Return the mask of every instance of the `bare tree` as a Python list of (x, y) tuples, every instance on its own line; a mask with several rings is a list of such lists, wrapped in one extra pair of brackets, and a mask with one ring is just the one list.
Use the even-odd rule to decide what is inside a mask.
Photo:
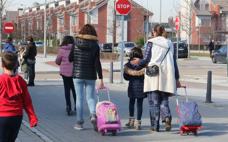
[(188, 43), (188, 58), (190, 58), (190, 46), (191, 36), (193, 31), (192, 30), (192, 14), (194, 7), (195, 3), (196, 5), (197, 0), (181, 0), (181, 3), (179, 4), (179, 8), (174, 8), (177, 9), (181, 9), (181, 11), (177, 11), (177, 13), (181, 12), (180, 19), (180, 30), (185, 33)]
[(192, 21), (192, 17), (193, 5), (192, 0), (183, 0), (182, 8), (183, 8), (182, 12), (181, 13), (181, 30), (187, 35), (188, 47), (188, 58), (190, 58), (190, 44), (192, 32), (192, 24), (191, 26)]
[(2, 20), (3, 16), (3, 12), (5, 8), (6, 2), (9, 0), (0, 0), (0, 44), (1, 42), (0, 47), (2, 52), (2, 26), (3, 18)]

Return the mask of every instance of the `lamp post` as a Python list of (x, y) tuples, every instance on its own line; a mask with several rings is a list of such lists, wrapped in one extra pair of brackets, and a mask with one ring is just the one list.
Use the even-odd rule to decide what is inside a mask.
[(162, 19), (161, 21), (162, 17), (162, 0), (160, 0), (160, 21), (159, 21), (161, 25), (161, 23)]
[(47, 51), (46, 47), (47, 49), (47, 43), (46, 45), (47, 41), (47, 17), (46, 8), (46, 4), (47, 0), (45, 0), (45, 4), (44, 15), (44, 49), (43, 50), (44, 54), (43, 52), (45, 59), (47, 56), (46, 49)]

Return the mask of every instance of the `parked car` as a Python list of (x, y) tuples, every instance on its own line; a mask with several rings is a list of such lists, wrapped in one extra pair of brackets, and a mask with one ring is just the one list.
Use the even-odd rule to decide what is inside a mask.
[[(186, 42), (187, 41), (179, 41), (179, 42), (178, 46), (179, 44), (178, 48), (178, 58), (187, 58), (188, 56), (188, 46)], [(176, 55), (177, 42), (173, 42), (175, 53)]]
[(43, 48), (44, 47), (44, 43), (41, 41), (35, 41), (35, 44), (37, 48)]
[(227, 55), (227, 45), (224, 45), (222, 46), (218, 49), (213, 51), (212, 54), (212, 62), (215, 63), (222, 63), (226, 64), (228, 62), (226, 61)]
[(100, 44), (101, 53), (102, 52), (112, 52), (112, 43), (103, 43), (105, 44)]
[[(178, 58), (187, 58), (188, 56), (188, 46), (186, 42), (187, 41), (179, 41), (178, 52)], [(174, 50), (174, 51), (176, 55), (177, 42), (173, 42)], [(146, 42), (142, 48), (143, 52), (144, 54), (147, 44)]]
[[(124, 52), (126, 56), (129, 56), (132, 48), (136, 47), (137, 45), (133, 42), (124, 42)], [(121, 51), (122, 43), (120, 42), (117, 47), (117, 52), (120, 53), (121, 53)]]

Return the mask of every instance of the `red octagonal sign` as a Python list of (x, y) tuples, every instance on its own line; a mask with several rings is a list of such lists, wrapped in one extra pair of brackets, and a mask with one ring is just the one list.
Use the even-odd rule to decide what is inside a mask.
[(9, 34), (14, 32), (14, 24), (11, 22), (5, 22), (3, 28), (4, 33)]
[(121, 15), (127, 15), (130, 11), (132, 7), (131, 2), (130, 2), (127, 0), (118, 0), (115, 5), (115, 8), (117, 12)]

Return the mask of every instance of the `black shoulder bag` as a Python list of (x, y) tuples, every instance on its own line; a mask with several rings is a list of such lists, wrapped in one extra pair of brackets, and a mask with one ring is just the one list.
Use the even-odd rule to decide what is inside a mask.
[[(159, 66), (157, 65), (153, 65), (151, 66), (147, 66), (146, 69), (146, 75), (150, 76), (148, 77), (153, 77), (159, 75)], [(160, 64), (160, 66), (168, 53), (170, 49), (169, 47), (165, 55)]]

